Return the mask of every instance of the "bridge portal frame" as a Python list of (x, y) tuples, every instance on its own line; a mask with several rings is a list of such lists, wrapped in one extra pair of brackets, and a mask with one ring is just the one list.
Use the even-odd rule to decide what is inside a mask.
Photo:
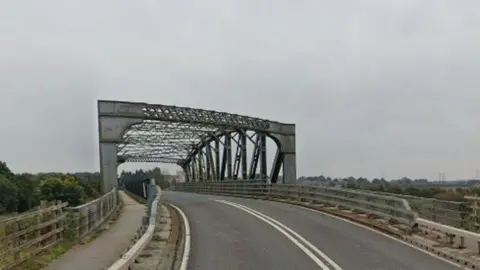
[[(207, 168), (206, 172), (207, 180), (221, 180), (238, 177), (238, 167), (242, 166), (242, 177), (253, 179), (252, 171), (260, 163), (261, 176), (266, 175), (266, 137), (271, 138), (277, 145), (277, 152), (272, 166), (270, 175), (272, 183), (296, 183), (296, 164), (295, 125), (282, 123), (251, 117), (215, 111), (167, 105), (109, 100), (97, 100), (98, 118), (100, 167), (103, 182), (102, 188), (105, 193), (118, 185), (117, 176), (118, 166), (125, 162), (146, 162), (175, 163), (183, 169), (188, 181), (192, 181), (200, 175), (198, 171)], [(211, 127), (215, 130), (205, 131), (203, 136), (196, 143), (179, 150), (183, 155), (171, 156), (145, 155), (141, 153), (129, 154), (121, 150), (139, 143), (138, 138), (145, 141), (144, 137), (129, 137), (128, 133), (132, 130), (138, 132), (146, 128), (160, 128), (154, 123), (175, 123), (179, 125), (203, 125)], [(223, 144), (225, 152), (231, 151), (231, 143), (232, 139), (236, 141), (238, 146), (233, 170), (236, 174), (232, 173), (232, 161), (223, 154), (225, 160), (219, 165), (218, 145)], [(246, 143), (247, 139), (255, 143), (254, 157), (248, 171), (246, 162)], [(246, 131), (255, 131), (256, 139), (247, 135)], [(203, 156), (205, 156), (205, 161), (216, 165), (202, 164)], [(279, 180), (280, 168), (283, 167), (283, 177)], [(215, 146), (211, 149), (212, 141)], [(215, 157), (211, 154), (213, 150)], [(208, 168), (212, 168), (211, 172)]]

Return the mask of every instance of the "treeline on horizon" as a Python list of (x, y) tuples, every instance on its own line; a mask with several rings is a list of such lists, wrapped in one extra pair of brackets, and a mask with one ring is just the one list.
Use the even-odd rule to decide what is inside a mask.
[(477, 186), (480, 182), (477, 180), (470, 180), (464, 181), (462, 187), (453, 184), (449, 185), (438, 185), (442, 183), (430, 182), (426, 179), (417, 179), (413, 180), (406, 177), (399, 179), (388, 181), (382, 178), (376, 178), (371, 180), (371, 181), (366, 178), (362, 177), (357, 178), (353, 177), (341, 178), (334, 178), (322, 176), (313, 176), (309, 177), (300, 177), (297, 182), (302, 184), (321, 185), (331, 187), (341, 187), (345, 188), (367, 190), (371, 191), (414, 196), (444, 200), (455, 201), (464, 201), (464, 195), (480, 195), (480, 188)]
[(155, 179), (156, 184), (162, 188), (162, 189), (166, 189), (176, 182), (175, 177), (171, 175), (162, 172), (160, 168), (156, 167), (150, 170), (144, 170), (140, 169), (135, 171), (121, 171), (119, 178), (120, 183), (140, 182), (146, 179), (151, 179), (151, 178)]
[[(28, 211), (39, 205), (42, 200), (50, 201), (57, 200), (68, 202), (70, 206), (77, 206), (99, 197), (101, 193), (101, 176), (99, 172), (58, 173), (59, 172), (33, 174), (29, 173), (15, 173), (10, 170), (5, 162), (0, 162), (0, 215)], [(448, 189), (434, 186), (425, 186), (425, 184), (432, 183), (425, 179), (418, 179), (412, 180), (405, 177), (398, 180), (387, 181), (383, 179), (377, 179), (369, 180), (363, 177), (333, 178), (321, 176), (301, 177), (297, 180), (299, 184), (320, 184), (326, 186), (338, 186), (346, 188), (367, 190), (447, 200), (462, 201), (464, 195), (480, 194), (480, 188), (475, 186), (479, 181), (475, 180), (467, 181), (466, 188), (452, 188)], [(119, 176), (119, 182), (124, 183), (135, 181), (140, 181), (153, 177), (163, 190), (175, 183), (174, 176), (162, 173), (161, 168), (154, 168), (150, 170), (122, 171)]]
[[(69, 206), (78, 206), (101, 196), (101, 176), (99, 172), (58, 173), (58, 172), (32, 174), (30, 173), (15, 173), (10, 170), (5, 162), (0, 161), (0, 215), (25, 212), (31, 210), (40, 204), (41, 200), (50, 201), (58, 200), (69, 203)], [(159, 168), (155, 168), (151, 170), (137, 170), (133, 172), (121, 172), (120, 177), (120, 181), (134, 181), (154, 177), (158, 185), (163, 188), (167, 188), (172, 180), (172, 176), (164, 176)]]

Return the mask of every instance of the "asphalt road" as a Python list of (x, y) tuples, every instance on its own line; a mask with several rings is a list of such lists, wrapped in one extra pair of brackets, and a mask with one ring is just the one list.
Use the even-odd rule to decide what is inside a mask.
[[(348, 270), (458, 270), (462, 269), (425, 253), (382, 235), (335, 218), (295, 206), (276, 202), (228, 197), (175, 192), (165, 192), (161, 195), (165, 201), (179, 206), (185, 213), (189, 220), (191, 228), (192, 247), (188, 270), (273, 269), (322, 269), (318, 264), (323, 264), (327, 269)], [(272, 218), (299, 234), (323, 253), (323, 257), (314, 252), (312, 247), (308, 248), (308, 244), (295, 237), (293, 241), (273, 227), (272, 222), (268, 217)], [(256, 216), (260, 215), (248, 209), (242, 210), (243, 205), (264, 215), (263, 220)], [(308, 249), (307, 251), (294, 243), (295, 239)], [(340, 268), (334, 268), (328, 259), (337, 264)], [(228, 202), (239, 204), (238, 206), (228, 204)], [(322, 261), (317, 264), (313, 258)]]

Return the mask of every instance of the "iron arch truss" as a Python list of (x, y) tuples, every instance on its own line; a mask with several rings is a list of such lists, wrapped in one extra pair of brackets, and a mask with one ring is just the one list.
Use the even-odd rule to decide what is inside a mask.
[[(104, 190), (117, 185), (116, 172), (118, 165), (124, 162), (140, 162), (175, 163), (183, 168), (187, 181), (214, 181), (242, 179), (269, 179), (272, 183), (281, 182), (296, 182), (295, 141), (295, 125), (276, 122), (258, 118), (207, 110), (173, 106), (131, 102), (99, 100), (98, 106), (101, 171), (104, 181)], [(276, 147), (272, 162), (267, 162), (267, 152), (271, 152), (266, 142), (270, 139), (269, 147)]]

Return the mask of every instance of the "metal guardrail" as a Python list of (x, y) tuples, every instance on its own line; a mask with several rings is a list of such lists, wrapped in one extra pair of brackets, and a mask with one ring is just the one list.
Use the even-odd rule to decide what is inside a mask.
[(66, 210), (70, 213), (67, 217), (67, 221), (69, 223), (69, 228), (71, 228), (72, 238), (77, 240), (87, 235), (97, 228), (110, 216), (117, 205), (118, 201), (118, 196), (116, 188), (105, 194), (101, 197), (82, 205), (74, 207), (67, 207)]
[(402, 194), (394, 194), (385, 192), (371, 191), (366, 191), (371, 193), (396, 197), (406, 199), (414, 211), (418, 213), (419, 217), (425, 219), (454, 227), (467, 229), (470, 225), (469, 219), (470, 217), (469, 204), (465, 202), (461, 202), (442, 200)]
[(479, 221), (480, 197), (474, 196), (464, 196), (465, 202), (450, 201), (400, 194), (394, 194), (385, 192), (369, 191), (364, 191), (369, 193), (381, 195), (391, 196), (404, 199), (408, 201), (413, 211), (417, 212), (419, 216), (417, 219), (418, 229), (426, 235), (435, 235), (439, 241), (451, 247), (459, 249), (467, 249), (473, 251), (480, 256), (480, 234), (475, 232), (479, 230), (480, 226)]
[[(474, 201), (474, 214), (466, 212), (468, 203), (445, 201), (406, 195), (399, 195), (393, 194), (338, 188), (330, 188), (307, 185), (268, 184), (264, 181), (253, 181), (237, 180), (234, 181), (176, 183), (174, 190), (179, 191), (220, 195), (248, 197), (267, 199), (281, 199), (343, 207), (379, 216), (412, 226), (417, 224), (420, 231), (429, 235), (433, 234), (441, 237), (440, 241), (452, 247), (471, 250), (480, 255), (480, 234), (456, 227), (463, 225), (473, 215), (477, 216), (479, 197), (466, 197), (466, 199)], [(417, 210), (422, 216), (427, 218), (418, 218)], [(429, 221), (428, 217), (435, 219)], [(447, 223), (442, 225), (439, 221)]]
[(480, 254), (480, 234), (457, 228), (442, 224), (437, 223), (426, 219), (418, 218), (419, 229), (427, 234), (436, 233), (442, 237), (444, 242), (459, 249), (463, 249), (466, 248), (470, 250), (475, 251), (476, 254)]
[[(470, 230), (478, 231), (479, 227), (478, 220), (478, 202), (480, 198), (476, 196), (465, 196), (466, 202), (462, 204), (466, 213), (462, 213), (462, 226), (449, 226), (449, 224), (442, 224), (431, 220), (420, 218), (418, 219), (419, 229), (426, 234), (435, 234), (442, 238), (442, 242), (459, 249), (468, 249), (474, 251), (476, 255), (480, 255), (480, 234)], [(446, 203), (452, 203), (447, 201), (446, 201)]]
[(153, 237), (155, 230), (157, 222), (157, 213), (158, 205), (160, 201), (161, 193), (161, 188), (155, 185), (155, 180), (151, 178), (150, 182), (148, 196), (148, 208), (146, 214), (146, 218), (148, 221), (148, 226), (145, 232), (139, 240), (118, 260), (107, 269), (110, 270), (128, 270), (132, 264), (134, 264), (136, 260), (140, 254), (149, 243)]
[(405, 199), (359, 191), (340, 188), (331, 188), (306, 185), (268, 184), (267, 181), (253, 180), (237, 180), (233, 181), (205, 182), (199, 182), (177, 183), (174, 190), (188, 192), (214, 194), (221, 195), (232, 196), (253, 197), (267, 199), (283, 199), (299, 201), (307, 201), (316, 204), (322, 204), (350, 209), (360, 212), (377, 216), (403, 224), (410, 226), (416, 226), (417, 214), (410, 208), (409, 204)]

